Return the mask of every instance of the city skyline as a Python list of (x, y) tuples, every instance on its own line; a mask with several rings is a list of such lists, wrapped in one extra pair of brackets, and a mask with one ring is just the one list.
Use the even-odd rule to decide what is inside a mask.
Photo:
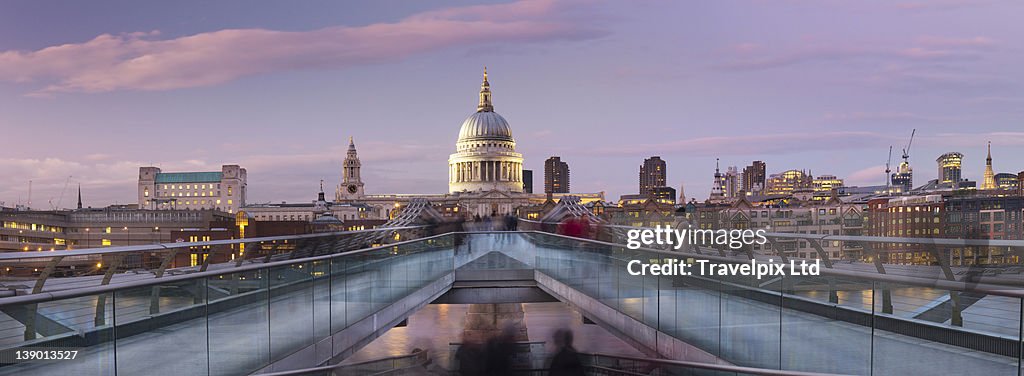
[[(883, 185), (887, 146), (902, 147), (913, 127), (919, 129), (911, 156), (917, 186), (935, 177), (934, 158), (950, 150), (964, 153), (963, 177), (981, 181), (987, 141), (992, 140), (995, 173), (1024, 170), (1024, 155), (1013, 151), (1024, 144), (1020, 93), (1024, 51), (1014, 44), (1021, 27), (1008, 25), (1022, 5), (1010, 2), (957, 2), (942, 6), (885, 3), (829, 4), (782, 3), (696, 4), (524, 1), (471, 6), (461, 1), (444, 5), (405, 3), (405, 7), (364, 6), (354, 15), (351, 3), (278, 4), (293, 11), (276, 19), (274, 7), (235, 13), (237, 3), (218, 5), (186, 4), (190, 11), (203, 10), (203, 20), (179, 16), (188, 12), (161, 13), (159, 5), (130, 5), (119, 15), (113, 5), (48, 7), (47, 3), (13, 2), (0, 7), (0, 127), (10, 140), (0, 155), (0, 200), (10, 207), (27, 199), (29, 179), (33, 181), (32, 207), (46, 209), (62, 195), (61, 207), (74, 207), (74, 189), (81, 183), (86, 206), (133, 202), (138, 167), (152, 165), (175, 171), (206, 171), (224, 164), (241, 164), (250, 172), (250, 202), (312, 201), (321, 178), (330, 186), (340, 183), (348, 136), (359, 142), (367, 193), (444, 193), (446, 160), (461, 121), (473, 111), (482, 66), (489, 65), (496, 110), (509, 119), (527, 170), (542, 171), (545, 158), (555, 154), (572, 161), (574, 192), (606, 191), (608, 200), (636, 191), (636, 166), (651, 155), (661, 155), (668, 165), (669, 187), (684, 183), (691, 197), (703, 199), (710, 190), (715, 157), (725, 166), (745, 166), (754, 160), (766, 161), (768, 175), (795, 168), (839, 176), (850, 185)], [(255, 56), (240, 54), (248, 46), (273, 46), (277, 43), (299, 46), (298, 53), (285, 56), (276, 47)], [(699, 15), (712, 11), (737, 20), (735, 27), (701, 23)], [(94, 17), (101, 22), (49, 27), (75, 17)], [(364, 57), (345, 54), (348, 45), (372, 46)], [(390, 37), (413, 35), (419, 29), (431, 35), (400, 44)], [(201, 46), (215, 49), (207, 57), (186, 54)], [(849, 26), (860, 21), (878, 25), (874, 32)], [(760, 35), (759, 27), (777, 28), (777, 36)], [(818, 18), (786, 17), (809, 12)], [(475, 33), (452, 32), (469, 25)], [(74, 68), (58, 61), (79, 61)]]

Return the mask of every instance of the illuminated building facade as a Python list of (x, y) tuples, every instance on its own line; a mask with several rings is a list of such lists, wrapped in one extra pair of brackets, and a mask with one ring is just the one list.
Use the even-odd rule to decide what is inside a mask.
[(938, 169), (938, 183), (951, 183), (955, 185), (961, 181), (961, 171), (963, 154), (958, 152), (951, 152), (940, 155), (936, 160)]
[(765, 193), (767, 195), (789, 195), (799, 190), (813, 190), (813, 178), (808, 172), (800, 170), (789, 170), (778, 174), (773, 174), (767, 179)]
[(751, 165), (744, 168), (742, 172), (742, 189), (748, 194), (758, 194), (764, 190), (766, 181), (766, 164), (762, 161), (753, 161)]
[(176, 242), (178, 238), (174, 234), (184, 229), (204, 229), (230, 227), (234, 217), (225, 212), (207, 209), (195, 210), (144, 210), (119, 206), (112, 206), (108, 208), (52, 211), (0, 211), (0, 251), (45, 251)]
[(645, 159), (639, 170), (639, 194), (643, 195), (650, 194), (655, 187), (666, 187), (667, 171), (667, 163), (658, 156), (654, 156)]
[(891, 179), (891, 183), (892, 187), (895, 192), (910, 192), (913, 188), (913, 171), (908, 161), (905, 160), (900, 163), (897, 169), (897, 172), (892, 174)]
[(553, 156), (545, 160), (544, 179), (544, 193), (566, 193), (570, 192), (570, 170), (568, 164), (560, 159), (558, 156)]
[(212, 209), (233, 213), (246, 204), (247, 186), (246, 170), (236, 165), (223, 165), (221, 171), (205, 172), (163, 172), (157, 167), (140, 167), (138, 183), (138, 208), (143, 209), (159, 210), (182, 209)]
[(820, 175), (812, 180), (813, 192), (829, 192), (834, 189), (838, 189), (844, 187), (844, 181), (840, 179), (833, 175)]
[(1013, 174), (1009, 173), (999, 173), (994, 175), (995, 184), (998, 189), (1008, 190), (1012, 192), (1016, 192), (1019, 188), (1020, 181), (1018, 179), (1018, 175)]

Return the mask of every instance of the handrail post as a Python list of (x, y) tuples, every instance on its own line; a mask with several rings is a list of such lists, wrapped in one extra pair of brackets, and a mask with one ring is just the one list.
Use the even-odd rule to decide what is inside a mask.
[[(808, 239), (808, 241), (817, 252), (825, 267), (830, 269), (833, 268), (833, 264), (827, 252), (823, 248), (821, 244), (821, 240)], [(837, 294), (835, 280), (831, 278), (828, 278), (829, 294), (829, 302), (831, 303), (838, 304), (839, 300)]]
[[(956, 281), (955, 276), (950, 267), (949, 253), (949, 249), (945, 248), (941, 251), (939, 245), (934, 245), (928, 250), (936, 259), (945, 278), (951, 281)], [(962, 308), (960, 296), (959, 292), (953, 290), (949, 290), (951, 315), (951, 325), (958, 326), (963, 326)]]
[[(885, 282), (879, 282), (878, 285), (882, 292), (882, 312), (888, 314), (892, 314), (893, 310), (892, 299), (890, 290)], [(886, 272), (881, 259), (880, 251), (875, 250), (873, 246), (868, 242), (861, 242), (864, 249), (873, 254), (873, 262), (879, 274), (886, 274)]]
[[(177, 247), (169, 250), (162, 260), (160, 266), (155, 272), (155, 278), (159, 279), (163, 276), (166, 270), (176, 256), (180, 249)], [(160, 312), (159, 301), (161, 287), (158, 285), (153, 285), (151, 289), (150, 309), (149, 310), (150, 314), (156, 314)]]
[[(109, 284), (117, 270), (125, 258), (125, 254), (117, 254), (111, 258), (111, 263), (106, 272), (101, 282), (101, 286)], [(94, 326), (100, 326), (105, 325), (105, 310), (106, 294), (99, 294), (97, 297), (97, 302), (94, 322)]]

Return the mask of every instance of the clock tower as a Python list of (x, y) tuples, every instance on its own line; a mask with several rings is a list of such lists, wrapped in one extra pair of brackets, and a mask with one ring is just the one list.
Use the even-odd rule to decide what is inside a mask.
[(353, 138), (350, 136), (350, 143), (348, 149), (346, 158), (343, 163), (343, 179), (336, 192), (336, 201), (351, 200), (363, 197), (364, 193), (363, 183), (360, 177), (360, 172), (361, 164), (358, 158), (356, 149)]

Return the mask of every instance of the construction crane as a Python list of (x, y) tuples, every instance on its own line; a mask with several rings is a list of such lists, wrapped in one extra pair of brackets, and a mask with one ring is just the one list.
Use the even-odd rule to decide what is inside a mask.
[(55, 206), (52, 202), (52, 198), (50, 201), (51, 206), (55, 211), (60, 209), (61, 204), (68, 185), (72, 176), (68, 176), (65, 182), (64, 186), (62, 190), (59, 198)]
[(886, 183), (887, 191), (891, 186), (891, 182), (890, 177), (891, 169), (890, 167), (891, 163), (892, 147), (890, 144), (888, 158), (886, 164), (885, 174), (886, 178)]
[(908, 154), (913, 141), (914, 136), (916, 133), (916, 128), (912, 130), (912, 135), (911, 135), (907, 145), (903, 150), (902, 158), (905, 163), (909, 164), (909, 154)]

